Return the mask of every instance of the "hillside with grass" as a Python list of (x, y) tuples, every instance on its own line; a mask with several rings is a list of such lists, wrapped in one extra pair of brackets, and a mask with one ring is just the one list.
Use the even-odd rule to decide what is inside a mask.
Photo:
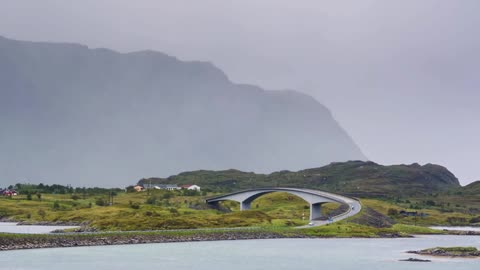
[(417, 164), (385, 166), (372, 162), (356, 161), (335, 163), (322, 167), (303, 170), (295, 172), (287, 171), (281, 171), (268, 174), (258, 174), (251, 172), (245, 172), (237, 170), (211, 171), (205, 170), (181, 173), (167, 178), (149, 178), (141, 179), (138, 183), (143, 185), (156, 184), (196, 184), (207, 190), (218, 192), (227, 192), (258, 187), (270, 187), (275, 186), (319, 189), (359, 197), (404, 197), (441, 192), (455, 188), (460, 188), (459, 181), (452, 173), (442, 166), (430, 164), (422, 166)]
[(471, 183), (470, 184), (463, 187), (458, 191), (467, 194), (480, 194), (480, 181), (476, 181)]
[[(186, 172), (167, 178), (141, 179), (140, 184), (196, 184), (201, 186), (201, 191), (177, 190), (173, 191), (150, 189), (137, 193), (133, 189), (75, 188), (59, 185), (47, 185), (17, 184), (8, 188), (14, 188), (19, 192), (18, 196), (0, 197), (0, 221), (16, 221), (31, 224), (75, 224), (84, 226), (81, 230), (117, 231), (250, 227), (275, 228), (290, 228), (307, 224), (309, 217), (309, 204), (300, 198), (287, 193), (277, 192), (262, 196), (253, 201), (251, 211), (240, 211), (239, 203), (231, 201), (222, 202), (219, 208), (212, 209), (205, 203), (205, 199), (229, 191), (265, 186), (281, 186), (304, 187), (329, 191), (359, 197), (363, 206), (360, 214), (339, 223), (342, 228), (341, 232), (331, 229), (317, 229), (326, 235), (376, 235), (380, 233), (428, 233), (432, 231), (414, 226), (450, 225), (480, 225), (480, 193), (475, 192), (478, 182), (465, 187), (460, 186), (457, 179), (445, 168), (435, 165), (406, 165), (384, 166), (370, 162), (353, 161), (344, 163), (333, 163), (327, 166), (295, 172), (283, 171), (270, 174), (257, 174), (235, 170)], [(340, 204), (329, 203), (322, 205), (322, 213), (326, 218), (344, 210)]]
[[(180, 191), (151, 190), (143, 192), (114, 192), (113, 200), (108, 199), (110, 195), (104, 192), (79, 194), (73, 193), (31, 195), (27, 193), (12, 197), (0, 197), (0, 220), (22, 222), (26, 224), (58, 224), (81, 225), (83, 230), (115, 231), (189, 229), (247, 227), (289, 228), (307, 224), (309, 217), (309, 204), (300, 198), (287, 193), (277, 192), (260, 197), (252, 202), (252, 211), (239, 211), (239, 203), (231, 201), (223, 202), (220, 209), (211, 209), (205, 203), (205, 199), (216, 194), (211, 193), (205, 194)], [(358, 215), (340, 223), (361, 228), (404, 228), (403, 225), (413, 226), (448, 225), (477, 225), (480, 220), (480, 212), (469, 212), (465, 205), (441, 205), (437, 200), (435, 206), (429, 198), (399, 200), (362, 199), (362, 212)], [(322, 205), (322, 214), (326, 217), (334, 215), (342, 210), (340, 204), (329, 203)], [(401, 211), (418, 212), (417, 217), (403, 215)]]
[[(185, 229), (236, 227), (267, 226), (285, 227), (304, 225), (309, 221), (309, 205), (301, 199), (288, 193), (276, 193), (263, 196), (252, 202), (252, 211), (239, 211), (239, 204), (233, 201), (223, 202), (220, 209), (212, 209), (207, 206), (205, 199), (213, 194), (203, 195), (199, 192), (195, 193), (184, 191), (149, 190), (148, 192), (115, 192), (112, 199), (108, 193), (91, 193), (81, 194), (73, 193), (32, 195), (26, 193), (12, 197), (0, 197), (0, 220), (7, 221), (18, 221), (28, 224), (72, 224), (81, 225), (98, 230), (106, 230), (107, 231)], [(323, 213), (326, 217), (339, 208), (340, 204), (328, 203), (323, 206)]]

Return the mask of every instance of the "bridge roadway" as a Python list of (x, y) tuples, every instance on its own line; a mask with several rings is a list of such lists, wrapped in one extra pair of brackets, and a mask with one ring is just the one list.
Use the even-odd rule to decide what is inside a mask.
[[(207, 199), (206, 203), (213, 206), (218, 205), (218, 203), (222, 201), (231, 200), (239, 202), (241, 211), (251, 209), (251, 202), (257, 198), (263, 195), (274, 192), (286, 192), (297, 196), (307, 201), (310, 205), (310, 222), (308, 226), (318, 226), (341, 220), (350, 217), (359, 213), (361, 209), (361, 205), (359, 201), (355, 199), (336, 194), (318, 190), (296, 188), (276, 187), (270, 188), (262, 188), (246, 190), (223, 195)], [(321, 205), (329, 202), (333, 202), (348, 206), (348, 208), (345, 212), (333, 217), (330, 217), (326, 220), (322, 220)]]

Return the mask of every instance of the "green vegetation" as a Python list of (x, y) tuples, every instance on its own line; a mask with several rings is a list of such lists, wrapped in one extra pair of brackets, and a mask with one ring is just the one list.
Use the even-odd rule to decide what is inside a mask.
[[(202, 186), (202, 192), (184, 190), (178, 191), (150, 190), (136, 193), (131, 186), (125, 189), (79, 188), (57, 185), (41, 185), (18, 184), (14, 187), (21, 195), (9, 197), (0, 197), (0, 219), (34, 223), (81, 224), (85, 229), (103, 231), (132, 231), (247, 227), (292, 234), (329, 237), (353, 237), (402, 236), (413, 234), (446, 233), (426, 228), (433, 225), (480, 225), (480, 194), (459, 186), (457, 179), (443, 167), (432, 165), (421, 166), (417, 164), (409, 165), (383, 166), (370, 162), (353, 161), (344, 163), (333, 163), (325, 167), (294, 172), (282, 171), (266, 175), (242, 172), (234, 170), (222, 171), (200, 171), (183, 173), (164, 179), (143, 179), (140, 183), (172, 183), (177, 184), (194, 183)], [(361, 213), (344, 221), (317, 228), (291, 229), (297, 226), (306, 225), (309, 219), (309, 205), (301, 199), (287, 193), (274, 193), (262, 196), (251, 203), (252, 211), (239, 211), (239, 203), (229, 201), (221, 203), (219, 209), (212, 209), (204, 203), (206, 198), (226, 191), (279, 185), (314, 188), (360, 197), (363, 207)], [(323, 216), (330, 216), (342, 210), (341, 205), (329, 203), (322, 205)], [(478, 183), (469, 185), (472, 190), (477, 189)]]
[[(253, 210), (240, 212), (238, 203), (232, 202), (226, 202), (222, 204), (223, 211), (211, 209), (204, 203), (206, 196), (188, 194), (187, 196), (181, 191), (151, 190), (147, 192), (119, 193), (114, 197), (112, 206), (108, 202), (109, 195), (95, 194), (90, 194), (80, 198), (67, 194), (44, 194), (41, 200), (36, 199), (30, 200), (24, 195), (0, 198), (0, 218), (7, 218), (28, 223), (45, 222), (86, 224), (94, 229), (106, 231), (184, 229), (231, 227), (266, 226), (295, 226), (306, 224), (309, 217), (308, 204), (299, 198), (286, 193), (277, 193), (264, 196), (254, 201), (252, 205)], [(326, 214), (339, 206), (334, 204), (327, 204), (324, 210)]]
[[(476, 225), (480, 220), (478, 211), (470, 211), (464, 208), (456, 210), (454, 205), (452, 209), (446, 207), (442, 208), (441, 206), (432, 206), (422, 203), (426, 198), (411, 198), (407, 200), (390, 200), (368, 199), (362, 199), (362, 203), (367, 207), (372, 209), (392, 219), (395, 223), (426, 226), (442, 225), (449, 226), (459, 226), (457, 225), (471, 226)], [(465, 201), (462, 203), (468, 203), (472, 206), (479, 207), (480, 202), (471, 202)], [(402, 211), (414, 213), (417, 212), (416, 216), (412, 216), (401, 214)], [(437, 195), (437, 199), (442, 200), (446, 199), (438, 196)]]
[(479, 250), (475, 247), (438, 247), (434, 249), (441, 250), (446, 252), (461, 253), (472, 252), (476, 252)]
[[(320, 227), (297, 230), (292, 228), (306, 224), (309, 218), (308, 204), (301, 199), (288, 193), (273, 193), (260, 197), (252, 203), (252, 211), (238, 211), (239, 207), (238, 203), (232, 202), (225, 202), (221, 204), (223, 211), (208, 208), (204, 201), (206, 197), (199, 194), (186, 196), (182, 191), (151, 190), (147, 192), (117, 193), (111, 206), (102, 202), (99, 206), (98, 201), (107, 201), (108, 195), (91, 194), (84, 197), (78, 198), (69, 194), (44, 194), (41, 199), (28, 200), (25, 194), (10, 198), (0, 198), (1, 209), (0, 216), (26, 222), (78, 223), (102, 231), (137, 231), (160, 230), (195, 229), (207, 228), (212, 231), (216, 228), (239, 227), (247, 227), (262, 230), (280, 232), (285, 235), (302, 235), (314, 237), (359, 237), (404, 236), (412, 234), (421, 234), (446, 233), (419, 226), (413, 226), (413, 217), (387, 217), (388, 213), (392, 214), (391, 209), (396, 209), (398, 213), (402, 208), (396, 203), (373, 199), (361, 200), (364, 205), (361, 214), (344, 221)], [(446, 224), (448, 215), (435, 210), (427, 210), (432, 215), (427, 218), (432, 223), (432, 218), (441, 224)], [(329, 203), (323, 205), (322, 210), (325, 216), (339, 208), (338, 204)], [(428, 222), (419, 218), (418, 224), (426, 225)]]

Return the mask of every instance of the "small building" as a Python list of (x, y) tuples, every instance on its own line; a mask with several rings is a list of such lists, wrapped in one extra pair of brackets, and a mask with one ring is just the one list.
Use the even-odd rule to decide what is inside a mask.
[(16, 196), (19, 194), (14, 190), (10, 190), (6, 189), (6, 190), (1, 191), (1, 195), (6, 196)]
[(158, 184), (160, 185), (155, 185), (154, 187), (155, 189), (164, 190), (168, 190), (170, 191), (182, 189), (177, 185), (167, 184)]
[(201, 187), (200, 189), (200, 186), (191, 184), (186, 184), (188, 185), (182, 185), (181, 187), (182, 189), (193, 190), (200, 191)]
[(138, 192), (144, 191), (144, 187), (140, 185), (136, 185), (135, 187), (134, 185), (134, 190)]

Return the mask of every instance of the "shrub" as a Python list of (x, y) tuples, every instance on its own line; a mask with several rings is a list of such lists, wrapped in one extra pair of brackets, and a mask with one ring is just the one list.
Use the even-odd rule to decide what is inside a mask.
[(157, 198), (154, 196), (150, 196), (148, 199), (147, 197), (146, 204), (154, 205), (156, 202)]
[(480, 216), (476, 217), (474, 217), (470, 219), (469, 223), (480, 223)]
[(53, 207), (51, 207), (55, 210), (59, 210), (60, 209), (60, 205), (58, 201), (56, 201), (53, 203)]
[(73, 194), (71, 197), (71, 199), (76, 200), (80, 199), (80, 196), (76, 194)]
[(428, 206), (434, 206), (437, 204), (435, 202), (431, 200), (428, 200), (424, 203)]
[(129, 201), (129, 204), (130, 208), (135, 209), (139, 209), (140, 207), (140, 203), (136, 202)]
[(447, 220), (448, 223), (452, 225), (463, 225), (467, 223), (467, 222), (466, 218), (460, 217), (448, 217)]
[(169, 210), (168, 208), (169, 212), (175, 215), (178, 215), (179, 213), (177, 209), (175, 208), (169, 208)]
[(162, 199), (168, 200), (169, 199), (175, 196), (174, 195), (172, 192), (168, 191), (166, 192), (162, 195)]
[(397, 209), (389, 208), (387, 212), (388, 215), (391, 216), (396, 216), (398, 215), (398, 211)]
[(98, 198), (95, 200), (95, 204), (98, 206), (106, 206), (107, 204), (106, 200), (102, 198)]
[(134, 186), (127, 186), (126, 189), (127, 194), (128, 193), (132, 193), (136, 192), (136, 189), (135, 191)]
[(38, 214), (42, 219), (43, 221), (44, 217), (45, 219), (46, 213), (43, 209), (39, 209), (37, 213), (38, 213)]

